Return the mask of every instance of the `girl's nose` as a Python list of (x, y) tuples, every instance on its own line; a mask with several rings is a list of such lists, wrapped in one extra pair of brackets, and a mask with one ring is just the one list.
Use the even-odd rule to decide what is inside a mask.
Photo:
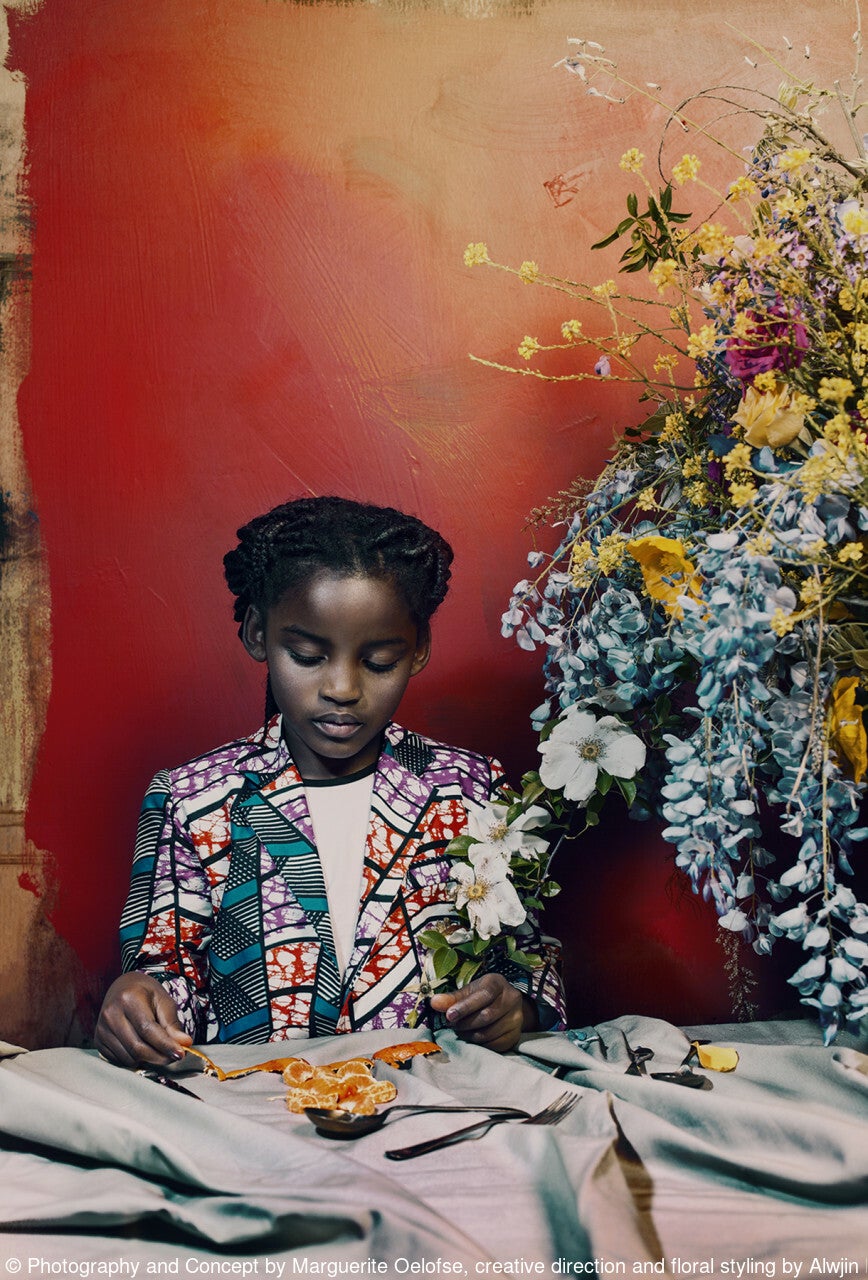
[(357, 701), (360, 696), (360, 692), (355, 665), (347, 663), (329, 663), (324, 670), (324, 677), (320, 691), (322, 696), (331, 702), (342, 703), (351, 703)]

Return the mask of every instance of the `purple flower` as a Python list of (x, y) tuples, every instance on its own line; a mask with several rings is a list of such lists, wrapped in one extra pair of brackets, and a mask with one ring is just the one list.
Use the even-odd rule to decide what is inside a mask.
[(727, 340), (725, 359), (732, 373), (745, 384), (761, 373), (773, 369), (787, 370), (797, 367), (802, 361), (809, 344), (806, 329), (798, 318), (787, 314), (779, 304), (764, 313), (747, 312), (752, 327), (744, 338), (730, 336)]

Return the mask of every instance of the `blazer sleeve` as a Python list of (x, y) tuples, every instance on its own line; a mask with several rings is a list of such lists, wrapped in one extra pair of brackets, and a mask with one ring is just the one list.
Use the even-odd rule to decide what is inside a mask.
[(207, 950), (210, 939), (213, 910), (209, 886), (201, 861), (179, 816), (171, 788), (171, 775), (165, 770), (155, 776), (146, 793), (139, 818), (129, 891), (121, 918), (120, 938), (123, 972), (140, 971), (157, 979), (175, 1002), (183, 1028), (198, 1041), (205, 1039), (208, 1009), (208, 975)]

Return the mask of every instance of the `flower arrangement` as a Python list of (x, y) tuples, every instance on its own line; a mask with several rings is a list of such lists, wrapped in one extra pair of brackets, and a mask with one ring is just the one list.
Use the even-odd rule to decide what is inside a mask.
[[(500, 814), (502, 923), (511, 926), (553, 889), (538, 840), (594, 823), (614, 781), (636, 817), (660, 817), (680, 871), (716, 908), (720, 928), (766, 955), (781, 937), (801, 945), (801, 963), (789, 980), (818, 1016), (827, 1042), (868, 1015), (868, 908), (852, 888), (854, 854), (868, 832), (861, 819), (868, 755), (863, 713), (868, 697), (868, 164), (859, 124), (858, 64), (849, 96), (790, 76), (775, 98), (731, 89), (703, 90), (671, 114), (688, 131), (698, 103), (711, 100), (724, 114), (758, 119), (761, 133), (748, 155), (726, 147), (737, 166), (725, 191), (704, 183), (702, 159), (690, 149), (652, 185), (639, 150), (626, 151), (619, 165), (641, 185), (626, 198), (626, 216), (600, 246), (622, 243), (621, 271), (646, 286), (629, 290), (612, 280), (592, 286), (545, 274), (531, 261), (513, 269), (493, 261), (483, 243), (468, 246), (466, 264), (493, 266), (603, 310), (609, 324), (601, 338), (579, 318), (565, 317), (557, 343), (524, 337), (516, 366), (488, 364), (548, 380), (636, 381), (649, 411), (641, 426), (627, 428), (589, 492), (577, 485), (538, 514), (557, 539), (555, 550), (530, 552), (531, 575), (518, 583), (503, 619), (503, 634), (540, 653), (548, 698), (531, 716), (540, 733), (541, 765)], [(466, 910), (468, 955), (440, 967), (461, 978), (491, 923), (472, 911), (473, 870), (490, 864), (485, 841), (474, 827), (458, 850), (457, 905)], [(626, 82), (599, 45), (577, 40), (564, 64), (594, 97), (622, 102)], [(548, 350), (575, 353), (573, 373), (545, 372)], [(713, 213), (699, 217), (677, 208), (690, 190)], [(697, 151), (713, 141), (711, 128), (695, 127)], [(833, 141), (836, 112), (846, 146)], [(658, 89), (627, 87), (659, 101)]]

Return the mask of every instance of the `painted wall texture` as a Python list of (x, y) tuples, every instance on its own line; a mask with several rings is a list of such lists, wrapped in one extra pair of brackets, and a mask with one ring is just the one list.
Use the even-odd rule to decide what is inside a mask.
[[(774, 92), (780, 69), (747, 67), (755, 39), (784, 55), (786, 35), (809, 73), (849, 72), (854, 11), (838, 0), (779, 5), (551, 0), (547, 3), (288, 3), (283, 0), (45, 0), (5, 6), (12, 37), (3, 87), (3, 241), (10, 281), (3, 299), (3, 483), (14, 518), (0, 585), (5, 668), (2, 986), (0, 1036), (35, 1046), (85, 1040), (118, 959), (115, 939), (141, 794), (155, 770), (257, 726), (262, 702), (261, 671), (242, 653), (220, 567), (238, 524), (291, 495), (332, 492), (403, 506), (439, 526), (457, 549), (454, 589), (437, 621), (435, 661), (412, 687), (402, 717), (420, 730), (499, 755), (515, 777), (535, 762), (528, 713), (542, 698), (538, 659), (500, 638), (500, 616), (532, 540), (523, 527), (528, 511), (579, 475), (594, 477), (617, 430), (641, 417), (634, 390), (517, 378), (471, 363), (468, 352), (510, 362), (524, 333), (555, 341), (564, 313), (560, 295), (461, 262), (468, 241), (484, 240), (498, 260), (597, 281), (613, 273), (615, 257), (588, 250), (619, 219), (630, 182), (617, 160), (630, 145), (654, 155), (666, 113), (638, 95), (622, 107), (585, 96), (578, 80), (555, 67), (572, 35), (598, 40), (636, 82), (658, 81), (671, 102), (706, 84), (756, 77)], [(670, 854), (653, 832), (613, 818), (557, 867), (566, 888), (549, 921), (567, 944), (575, 1022), (637, 1010), (683, 1021), (729, 1016), (729, 995), (713, 921), (703, 906), (672, 891)], [(568, 173), (575, 198), (558, 206), (544, 184)]]

